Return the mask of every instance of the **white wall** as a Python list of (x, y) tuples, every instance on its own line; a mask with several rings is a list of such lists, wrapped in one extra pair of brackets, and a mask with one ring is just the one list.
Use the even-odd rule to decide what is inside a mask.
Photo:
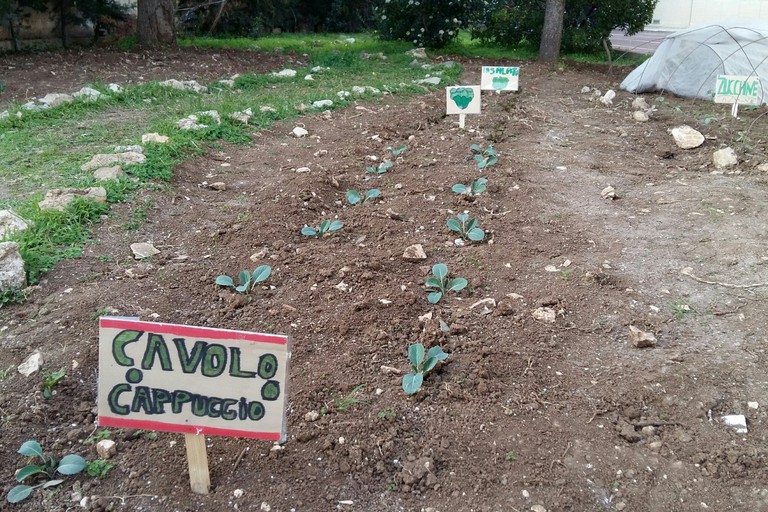
[(646, 28), (663, 30), (670, 29), (681, 29), (696, 25), (716, 23), (729, 20), (746, 20), (754, 22), (759, 21), (768, 23), (768, 0), (659, 0), (653, 16), (653, 23)]

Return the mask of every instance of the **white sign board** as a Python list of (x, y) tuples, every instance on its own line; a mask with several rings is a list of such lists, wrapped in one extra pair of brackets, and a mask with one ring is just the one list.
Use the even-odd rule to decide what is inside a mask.
[(721, 103), (745, 105), (760, 105), (763, 100), (763, 91), (758, 76), (751, 76), (718, 75), (717, 80), (714, 99), (715, 103)]
[(169, 324), (146, 322), (124, 318), (102, 317), (100, 323), (98, 396), (98, 413), (100, 426), (120, 427), (211, 435), (234, 436), (280, 441), (286, 438), (285, 424), (286, 388), (290, 355), (287, 336)]
[(463, 114), (481, 114), (481, 91), (480, 86), (454, 86), (446, 88), (446, 114), (450, 115)]
[(481, 74), (481, 90), (510, 91), (518, 91), (519, 67), (483, 66)]

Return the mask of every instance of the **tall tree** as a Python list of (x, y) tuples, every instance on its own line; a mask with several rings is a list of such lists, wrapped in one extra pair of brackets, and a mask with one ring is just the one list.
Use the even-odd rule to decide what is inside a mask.
[(563, 30), (563, 22), (565, 11), (565, 0), (546, 0), (545, 15), (544, 23), (538, 58), (539, 61), (548, 62), (552, 62), (559, 59)]
[(175, 44), (176, 40), (175, 31), (175, 0), (138, 0), (137, 17), (137, 35), (140, 44)]

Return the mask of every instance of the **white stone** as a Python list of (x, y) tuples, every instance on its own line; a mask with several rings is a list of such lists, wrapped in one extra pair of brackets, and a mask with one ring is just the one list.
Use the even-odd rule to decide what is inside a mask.
[(481, 306), (495, 308), (497, 305), (496, 300), (492, 298), (485, 298), (476, 302), (470, 306), (470, 310), (474, 309)]
[(9, 118), (10, 116), (10, 114), (8, 110), (7, 110), (0, 112), (0, 120), (4, 120)]
[(244, 124), (248, 124), (251, 116), (243, 112), (236, 112), (229, 115), (229, 118), (242, 123)]
[(219, 80), (219, 83), (228, 87), (233, 88), (235, 85), (235, 80), (229, 79), (223, 79)]
[(336, 93), (337, 97), (338, 97), (342, 100), (351, 96), (351, 94), (350, 92), (345, 90), (341, 90)]
[(579, 91), (583, 94), (588, 93), (591, 91), (591, 87), (587, 86), (583, 86), (581, 90)]
[(641, 122), (645, 122), (649, 121), (650, 118), (647, 112), (643, 111), (635, 111), (633, 114), (633, 119), (636, 121)]
[(86, 189), (74, 189), (70, 188), (64, 189), (53, 189), (47, 192), (43, 200), (38, 203), (39, 208), (42, 210), (64, 211), (69, 203), (70, 203), (77, 197), (101, 203), (105, 203), (107, 198), (107, 191), (102, 187), (91, 187)]
[(365, 93), (366, 92), (366, 88), (365, 87), (357, 86), (353, 86), (352, 89), (352, 93), (357, 95), (361, 95)]
[(538, 505), (533, 505), (530, 510), (532, 511), (530, 512), (547, 512), (547, 510), (544, 506), (540, 505), (536, 504)]
[(292, 133), (295, 137), (300, 138), (307, 136), (309, 132), (305, 129), (301, 127), (295, 127), (292, 131)]
[(207, 92), (207, 87), (203, 86), (196, 81), (192, 80), (181, 81), (174, 79), (170, 79), (159, 83), (159, 85), (179, 90), (190, 90), (199, 93)]
[(532, 312), (532, 316), (537, 320), (543, 321), (549, 323), (554, 323), (556, 320), (556, 312), (552, 308), (546, 307), (540, 307)]
[(329, 99), (325, 99), (323, 100), (319, 100), (312, 103), (312, 107), (316, 109), (325, 108), (333, 106), (333, 101)]
[(140, 153), (132, 152), (124, 152), (126, 153), (106, 154), (97, 154), (92, 157), (90, 161), (81, 166), (81, 170), (87, 172), (103, 167), (119, 164), (124, 165), (141, 164), (146, 160), (146, 156)]
[(207, 128), (207, 125), (198, 122), (199, 118), (193, 114), (187, 117), (180, 120), (176, 122), (176, 126), (180, 129), (186, 131), (195, 130), (199, 130)]
[(704, 142), (705, 138), (701, 133), (687, 125), (682, 125), (671, 130), (670, 132), (673, 137), (676, 144), (682, 149), (693, 149), (701, 146)]
[(307, 74), (306, 76), (305, 74), (304, 80), (309, 81), (314, 81), (314, 79), (312, 75), (311, 74)]
[(143, 146), (139, 145), (129, 145), (127, 146), (116, 146), (114, 149), (115, 153), (134, 152), (143, 154), (144, 150)]
[(405, 249), (402, 257), (407, 260), (423, 260), (427, 258), (426, 252), (421, 244), (414, 244), (409, 246)]
[(40, 367), (43, 363), (43, 357), (40, 351), (36, 350), (26, 358), (17, 368), (20, 374), (24, 375), (26, 377), (39, 370)]
[(632, 104), (632, 108), (636, 110), (646, 111), (650, 110), (650, 106), (647, 102), (644, 97), (637, 97), (633, 100)]
[(108, 439), (104, 439), (99, 441), (96, 445), (96, 450), (98, 454), (101, 459), (105, 460), (109, 459), (116, 454), (117, 450), (115, 441)]
[(441, 78), (436, 76), (432, 76), (434, 77), (431, 77), (419, 80), (414, 80), (414, 82), (412, 83), (423, 85), (439, 85), (441, 81)]
[(308, 422), (313, 422), (318, 420), (320, 416), (318, 412), (313, 410), (308, 412), (304, 415), (304, 420)]
[(39, 99), (38, 101), (48, 107), (54, 107), (73, 101), (73, 97), (71, 95), (58, 93), (50, 93)]
[(423, 59), (427, 58), (425, 48), (415, 48), (404, 53), (415, 58), (419, 58)]
[(616, 195), (614, 187), (610, 186), (608, 186), (601, 191), (601, 195), (603, 199), (615, 199)]
[(284, 69), (279, 72), (273, 72), (272, 75), (276, 77), (286, 77), (288, 78), (295, 77), (297, 74), (296, 70), (290, 69)]
[(107, 87), (111, 92), (118, 93), (122, 92), (123, 88), (119, 84), (111, 83), (107, 85)]
[(26, 274), (24, 268), (24, 262), (20, 253), (18, 243), (14, 242), (2, 242), (0, 245), (0, 290), (12, 289), (25, 287), (27, 283)]
[(714, 164), (717, 169), (722, 169), (726, 168), (731, 167), (738, 164), (738, 158), (734, 150), (730, 146), (716, 151), (713, 154), (713, 160)]
[(81, 98), (88, 101), (96, 101), (102, 96), (101, 92), (95, 89), (88, 87), (84, 87), (79, 90), (72, 95), (77, 98)]
[(46, 105), (40, 105), (31, 101), (22, 105), (21, 108), (28, 111), (39, 111), (43, 109), (49, 107)]
[(615, 91), (611, 90), (609, 90), (600, 98), (600, 102), (604, 104), (606, 106), (610, 106), (613, 104), (613, 100), (616, 96), (616, 95)]
[(93, 175), (98, 180), (106, 181), (116, 179), (124, 175), (124, 173), (121, 166), (117, 166), (109, 167), (103, 167), (96, 170)]
[(30, 223), (10, 210), (0, 210), (0, 239), (2, 239), (13, 233), (25, 230), (30, 226)]
[(274, 107), (267, 105), (260, 107), (260, 112), (263, 113), (276, 113), (277, 111)]
[(748, 408), (752, 409), (756, 409), (755, 410), (759, 408), (759, 403), (755, 401), (751, 401), (747, 403), (748, 407)]
[(316, 73), (329, 70), (332, 68), (320, 66), (314, 66), (311, 70), (312, 73)]
[(160, 253), (160, 251), (154, 247), (151, 243), (143, 243), (135, 243), (130, 245), (130, 248), (133, 253), (135, 259), (139, 260), (148, 258)]
[(311, 169), (308, 167), (300, 167), (296, 169), (296, 173), (306, 173), (311, 172)]
[(142, 144), (153, 143), (163, 144), (169, 141), (169, 136), (160, 135), (159, 133), (148, 133), (142, 135)]
[(233, 492), (233, 496), (235, 499), (239, 499), (240, 498), (244, 495), (245, 491), (242, 489), (235, 489)]
[(733, 414), (731, 415), (727, 415), (721, 416), (721, 420), (728, 426), (733, 428), (738, 434), (747, 434), (748, 430), (745, 416), (740, 414)]
[(629, 328), (630, 332), (629, 337), (632, 344), (637, 348), (643, 348), (654, 347), (657, 342), (656, 338), (652, 333), (643, 331), (636, 327), (630, 324)]

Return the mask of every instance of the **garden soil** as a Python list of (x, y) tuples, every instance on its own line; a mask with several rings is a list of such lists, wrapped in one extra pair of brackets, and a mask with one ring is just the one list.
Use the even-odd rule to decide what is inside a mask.
[[(633, 121), (632, 96), (620, 92), (609, 107), (581, 88), (615, 89), (627, 71), (567, 63), (557, 70), (532, 63), (506, 62), (521, 67), (520, 92), (483, 95), (483, 115), (467, 117), (466, 130), (445, 113), (443, 89), (409, 99), (388, 96), (327, 113), (313, 113), (254, 134), (252, 146), (212, 145), (208, 154), (179, 165), (169, 186), (141, 191), (131, 203), (115, 205), (80, 258), (63, 262), (33, 289), (26, 303), (0, 310), (0, 368), (13, 368), (0, 384), (2, 494), (14, 487), (13, 470), (26, 462), (16, 451), (26, 439), (37, 439), (53, 454), (76, 453), (95, 459), (98, 315), (109, 314), (154, 321), (290, 335), (292, 348), (285, 444), (218, 436), (207, 439), (212, 488), (209, 495), (191, 494), (182, 434), (111, 429), (117, 448), (112, 472), (104, 479), (79, 475), (3, 510), (248, 511), (747, 511), (768, 510), (768, 391), (765, 299), (768, 288), (767, 176), (758, 166), (767, 162), (765, 110), (742, 110), (738, 120), (729, 116), (729, 107), (671, 97), (644, 96), (656, 109), (647, 123)], [(400, 386), (409, 344), (440, 345), (450, 356), (427, 376), (420, 392), (408, 397)], [(442, 262), (470, 285), (431, 306), (424, 285), (433, 264)], [(215, 285), (215, 277), (271, 264), (272, 276), (246, 296)], [(44, 355), (43, 371), (67, 370), (52, 399), (43, 398), (40, 372), (24, 378), (14, 368), (36, 349)], [(212, 59), (198, 77), (182, 57), (163, 67), (164, 77), (213, 79), (248, 70)], [(457, 245), (446, 219), (467, 210), (486, 234), (484, 242)], [(69, 61), (42, 56), (44, 61), (62, 89), (73, 90), (87, 84)], [(683, 124), (699, 129), (707, 139), (699, 149), (679, 150), (667, 130)], [(318, 240), (300, 236), (301, 227), (339, 218), (344, 228)], [(470, 145), (496, 148), (499, 162), (479, 173)], [(488, 189), (474, 198), (455, 194), (451, 186), (487, 176)], [(409, 147), (381, 177), (364, 172), (403, 143)], [(737, 151), (739, 164), (716, 170), (711, 153), (727, 144)], [(345, 190), (380, 188), (381, 198), (350, 207)], [(134, 260), (130, 244), (150, 241), (161, 252), (147, 261)], [(655, 347), (637, 348), (631, 340), (630, 326), (656, 339)], [(465, 61), (464, 84), (478, 83), (480, 61)], [(740, 434), (721, 417), (741, 414), (749, 430)], [(421, 243), (427, 259), (404, 260), (405, 248)], [(283, 64), (255, 53), (234, 60)], [(139, 208), (146, 210), (146, 221), (130, 230)], [(290, 135), (297, 124), (310, 132), (304, 139)], [(177, 50), (199, 60), (200, 51)]]

